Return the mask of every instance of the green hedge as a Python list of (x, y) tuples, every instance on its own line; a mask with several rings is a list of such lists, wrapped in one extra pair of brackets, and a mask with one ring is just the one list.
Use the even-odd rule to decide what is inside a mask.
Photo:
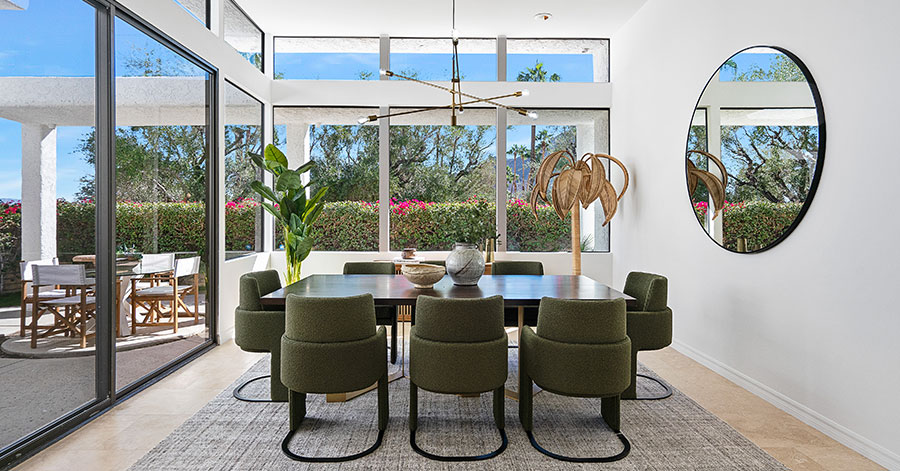
[[(494, 232), (495, 203), (475, 200), (463, 202), (436, 203), (411, 200), (391, 203), (391, 250), (399, 250), (408, 246), (424, 251), (436, 250), (441, 251), (451, 250), (454, 242), (462, 240), (473, 232)], [(322, 214), (313, 227), (314, 250), (331, 251), (378, 251), (378, 204), (363, 202), (331, 202), (326, 204)], [(507, 206), (509, 250), (553, 252), (570, 250), (570, 220), (561, 221), (550, 206), (540, 206), (537, 221), (529, 208), (522, 200), (511, 200)], [(280, 230), (276, 237), (276, 248), (281, 244)]]
[[(787, 228), (793, 223), (802, 207), (803, 203), (774, 203), (766, 201), (751, 201), (736, 203), (727, 203), (723, 209), (723, 219), (724, 247), (733, 250), (737, 250), (737, 240), (742, 237), (747, 239), (748, 251), (758, 250), (770, 244), (784, 233)], [(695, 213), (702, 225), (705, 220), (708, 205), (704, 202), (694, 204)]]
[(735, 204), (725, 212), (723, 222), (724, 247), (733, 250), (737, 250), (737, 238), (747, 237), (748, 251), (758, 250), (770, 244), (784, 233), (787, 228), (793, 223), (802, 207), (803, 203), (773, 203), (766, 201), (753, 201)]
[[(455, 203), (427, 203), (412, 201), (391, 203), (391, 248), (415, 247), (421, 250), (450, 250), (454, 242), (470, 237), (474, 233), (494, 233), (495, 206), (493, 202), (475, 200)], [(143, 253), (162, 252), (205, 252), (205, 204), (201, 202), (159, 203), (119, 202), (117, 206), (117, 247), (127, 246)], [(313, 229), (316, 251), (378, 251), (378, 204), (363, 202), (329, 202)], [(522, 251), (566, 251), (570, 249), (569, 219), (561, 221), (549, 206), (540, 206), (537, 221), (529, 208), (522, 200), (511, 200), (507, 207), (509, 250)], [(58, 255), (65, 261), (75, 255), (95, 253), (95, 205), (91, 202), (70, 202), (60, 201), (57, 206), (57, 233)], [(259, 212), (259, 203), (249, 200), (228, 203), (225, 210), (226, 251), (254, 250), (256, 241), (256, 222)], [(20, 260), (20, 210), (18, 205), (0, 207), (0, 251), (5, 255), (4, 260)]]

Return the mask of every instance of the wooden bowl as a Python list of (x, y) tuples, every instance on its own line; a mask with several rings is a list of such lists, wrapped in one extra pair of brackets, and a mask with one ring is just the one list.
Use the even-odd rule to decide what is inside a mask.
[(423, 289), (430, 289), (436, 283), (442, 279), (445, 273), (445, 267), (437, 265), (427, 264), (420, 264), (406, 264), (402, 265), (401, 272), (407, 280), (409, 280), (416, 288)]

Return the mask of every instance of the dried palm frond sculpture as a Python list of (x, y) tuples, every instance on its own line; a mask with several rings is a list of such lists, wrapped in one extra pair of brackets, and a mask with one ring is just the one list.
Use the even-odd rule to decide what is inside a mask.
[[(725, 189), (727, 185), (727, 171), (722, 161), (712, 154), (701, 150), (689, 150), (686, 157), (687, 162), (688, 184), (689, 195), (693, 195), (699, 181), (703, 182), (707, 188), (712, 199), (715, 212), (713, 218), (714, 219), (718, 216), (723, 209), (725, 204)], [(721, 178), (713, 173), (697, 168), (690, 158), (690, 153), (696, 153), (706, 157), (718, 167), (722, 176)]]
[[(600, 201), (605, 214), (604, 227), (616, 213), (618, 202), (628, 189), (629, 177), (627, 169), (619, 160), (609, 155), (586, 153), (579, 161), (567, 151), (558, 151), (549, 155), (541, 164), (536, 174), (536, 179), (530, 199), (530, 204), (537, 219), (537, 205), (540, 199), (551, 205), (562, 220), (571, 211), (573, 267), (573, 274), (581, 275), (581, 251), (579, 202), (585, 210), (595, 199)], [(605, 168), (600, 159), (605, 158), (615, 163), (622, 169), (624, 176), (622, 192), (617, 195), (614, 186), (607, 180)], [(562, 160), (563, 170), (555, 171)]]

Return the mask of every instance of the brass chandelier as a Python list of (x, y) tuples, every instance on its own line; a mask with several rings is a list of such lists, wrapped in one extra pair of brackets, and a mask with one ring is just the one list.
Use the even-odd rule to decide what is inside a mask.
[(496, 101), (505, 98), (526, 96), (530, 93), (526, 89), (507, 94), (485, 98), (466, 93), (461, 91), (461, 85), (458, 53), (459, 35), (455, 25), (455, 0), (452, 1), (452, 28), (451, 32), (452, 50), (452, 68), (451, 87), (446, 87), (432, 82), (421, 80), (394, 72), (390, 70), (380, 69), (380, 76), (394, 77), (449, 92), (451, 96), (450, 105), (428, 107), (379, 115), (371, 115), (358, 118), (360, 124), (375, 121), (381, 118), (386, 118), (442, 109), (449, 109), (451, 113), (451, 125), (457, 126), (457, 115), (463, 113), (465, 107), (480, 103), (484, 103), (509, 110), (537, 120), (537, 113), (521, 108), (508, 106)]

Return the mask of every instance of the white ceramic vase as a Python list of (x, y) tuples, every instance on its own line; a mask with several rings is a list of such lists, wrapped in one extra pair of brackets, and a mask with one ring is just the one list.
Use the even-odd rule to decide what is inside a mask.
[(484, 259), (481, 252), (475, 244), (461, 243), (456, 243), (446, 260), (446, 264), (447, 272), (456, 285), (469, 286), (476, 285), (481, 277), (484, 273), (485, 265)]

